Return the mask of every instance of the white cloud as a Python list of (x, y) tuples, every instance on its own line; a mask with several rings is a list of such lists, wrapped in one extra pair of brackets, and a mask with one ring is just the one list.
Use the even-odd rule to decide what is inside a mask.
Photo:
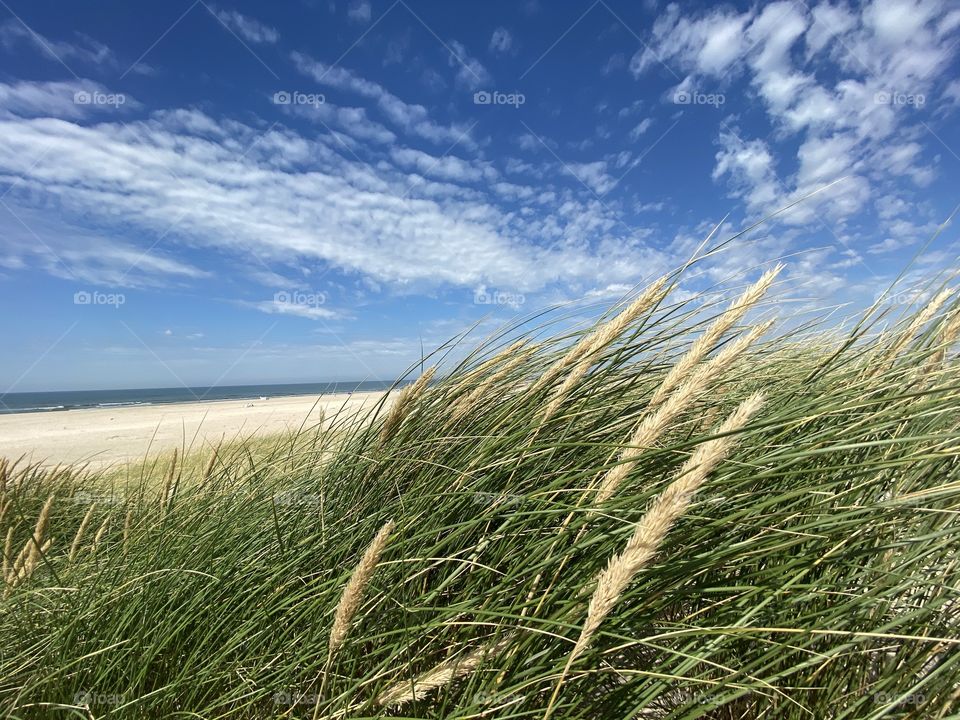
[(506, 28), (498, 27), (493, 32), (489, 45), (489, 50), (495, 54), (503, 54), (508, 52), (512, 49), (513, 43), (513, 39), (511, 34)]
[(141, 62), (130, 68), (124, 66), (109, 47), (83, 34), (77, 33), (75, 42), (55, 40), (27, 28), (19, 20), (11, 19), (0, 25), (0, 47), (7, 51), (15, 51), (20, 45), (28, 45), (52, 62), (68, 64), (76, 61), (87, 65), (100, 66), (115, 70), (127, 71), (139, 74), (152, 74), (153, 68)]
[(580, 181), (602, 197), (616, 186), (617, 180), (607, 173), (607, 165), (605, 161), (595, 161), (587, 163), (567, 163), (566, 166)]
[(365, 79), (345, 68), (331, 66), (313, 59), (300, 53), (293, 53), (291, 57), (300, 72), (312, 78), (320, 84), (350, 92), (375, 101), (378, 108), (390, 121), (403, 130), (440, 144), (462, 143), (466, 148), (475, 146), (467, 126), (444, 126), (430, 119), (428, 111), (424, 106), (405, 102), (379, 84)]
[(294, 316), (313, 320), (334, 319), (340, 316), (337, 312), (328, 308), (320, 306), (279, 301), (275, 300), (262, 301), (250, 304), (256, 309), (264, 313)]
[(233, 10), (224, 9), (211, 5), (209, 9), (219, 21), (231, 31), (249, 42), (257, 44), (276, 44), (280, 37), (278, 30)]
[(449, 44), (450, 51), (449, 65), (457, 70), (456, 83), (471, 90), (479, 88), (491, 82), (492, 78), (490, 74), (480, 61), (470, 55), (464, 45), (453, 39)]
[[(742, 199), (753, 214), (768, 214), (843, 176), (845, 180), (782, 217), (789, 224), (802, 224), (821, 216), (843, 220), (867, 207), (872, 194), (902, 176), (923, 187), (936, 176), (916, 137), (919, 132), (917, 107), (882, 100), (896, 94), (929, 97), (956, 55), (956, 33), (960, 20), (951, 20), (944, 0), (874, 0), (856, 10), (824, 0), (812, 8), (783, 0), (740, 13), (721, 9), (682, 14), (678, 6), (670, 4), (654, 23), (652, 43), (634, 56), (630, 66), (636, 76), (648, 71), (661, 61), (688, 74), (678, 87), (717, 91), (743, 77), (750, 83), (775, 129), (769, 140), (738, 137), (722, 124), (713, 178), (726, 183), (732, 196)], [(791, 136), (797, 136), (795, 166), (778, 143)], [(722, 48), (711, 47), (710, 37), (732, 37)]]
[(847, 7), (843, 5), (833, 5), (828, 1), (823, 1), (812, 9), (812, 23), (805, 37), (808, 59), (823, 49), (836, 37), (852, 30), (857, 25), (857, 20)]
[(645, 72), (653, 66), (662, 63), (670, 67), (672, 59), (681, 58), (690, 63), (697, 72), (713, 75), (721, 75), (741, 56), (747, 46), (743, 29), (750, 17), (750, 12), (741, 14), (731, 11), (716, 9), (699, 19), (693, 20), (681, 15), (680, 6), (671, 3), (653, 25), (655, 45), (639, 50), (631, 59), (630, 70), (636, 77)]
[(484, 168), (478, 164), (472, 163), (450, 154), (440, 157), (436, 157), (424, 152), (410, 148), (402, 148), (396, 147), (391, 152), (391, 156), (395, 163), (402, 166), (415, 169), (418, 173), (460, 183), (476, 182), (485, 179), (492, 180), (496, 178), (496, 172), (491, 168)]
[(347, 9), (347, 17), (354, 22), (366, 24), (371, 20), (372, 14), (372, 8), (369, 0), (351, 0)]
[(652, 118), (645, 118), (636, 125), (630, 132), (630, 139), (635, 142), (652, 126), (653, 122)]
[(98, 233), (52, 216), (49, 212), (41, 213), (28, 207), (20, 207), (11, 199), (12, 191), (0, 208), (0, 245), (21, 268), (35, 266), (54, 276), (101, 287), (159, 287), (209, 277), (208, 273), (186, 262), (178, 260), (159, 248), (151, 252), (112, 238), (109, 233)]
[(73, 81), (35, 82), (22, 81), (11, 84), (0, 83), (0, 114), (11, 113), (22, 116), (42, 116), (68, 118), (80, 118), (98, 114), (114, 114), (135, 108), (140, 106), (132, 97), (110, 92), (106, 87), (89, 80), (71, 80)]
[[(552, 195), (548, 187), (539, 188), (543, 211), (517, 213), (497, 205), (504, 196), (531, 197), (522, 186), (488, 189), (461, 184), (495, 177), (493, 170), (455, 158), (442, 158), (431, 171), (439, 180), (417, 181), (438, 157), (399, 147), (388, 161), (367, 164), (333, 152), (329, 138), (307, 139), (285, 129), (262, 130), (231, 121), (200, 120), (195, 114), (166, 112), (141, 121), (83, 126), (55, 118), (0, 118), (0, 179), (17, 184), (6, 201), (26, 205), (38, 198), (59, 208), (63, 217), (104, 227), (103, 234), (120, 231), (145, 241), (163, 235), (163, 254), (128, 247), (104, 253), (56, 248), (68, 266), (82, 265), (95, 268), (99, 258), (110, 257), (112, 282), (121, 282), (126, 262), (146, 278), (165, 275), (190, 280), (209, 272), (175, 259), (172, 253), (184, 246), (217, 249), (219, 272), (226, 257), (248, 266), (250, 258), (323, 273), (326, 269), (398, 288), (488, 285), (525, 293), (549, 285), (603, 276), (606, 282), (624, 282), (655, 267), (666, 269), (666, 256), (646, 246), (646, 235), (625, 236), (615, 216), (595, 200), (579, 201), (570, 190)], [(613, 186), (602, 162), (580, 164), (574, 169), (600, 193)], [(28, 239), (12, 248), (6, 234), (0, 236), (1, 252), (21, 258)], [(63, 233), (26, 221), (50, 244)], [(46, 268), (55, 271), (54, 259), (45, 257)]]

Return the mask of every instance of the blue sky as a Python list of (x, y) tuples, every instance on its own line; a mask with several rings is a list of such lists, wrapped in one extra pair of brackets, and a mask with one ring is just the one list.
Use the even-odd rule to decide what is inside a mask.
[[(886, 0), (869, 3), (669, 4), (657, 2), (447, 2), (415, 0), (291, 0), (281, 3), (178, 1), (137, 3), (0, 0), (0, 333), (0, 391), (379, 379), (393, 377), (429, 348), (478, 322), (479, 334), (542, 307), (571, 302), (588, 313), (684, 261), (724, 216), (723, 238), (825, 185), (827, 189), (751, 233), (685, 280), (684, 290), (743, 284), (776, 258), (790, 257), (781, 293), (799, 308), (866, 307), (928, 241), (960, 200), (959, 4), (932, 0)], [(960, 245), (954, 223), (911, 266), (910, 282), (954, 265)]]

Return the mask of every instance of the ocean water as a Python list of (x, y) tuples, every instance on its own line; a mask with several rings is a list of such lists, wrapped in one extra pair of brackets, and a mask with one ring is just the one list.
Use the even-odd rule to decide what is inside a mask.
[(257, 399), (263, 397), (275, 397), (313, 395), (386, 390), (392, 383), (384, 381), (366, 381), (295, 384), (272, 384), (235, 386), (128, 389), (109, 390), (32, 392), (14, 392), (0, 396), (0, 414), (32, 412), (48, 412), (100, 407), (117, 407), (185, 402), (199, 402), (238, 399)]

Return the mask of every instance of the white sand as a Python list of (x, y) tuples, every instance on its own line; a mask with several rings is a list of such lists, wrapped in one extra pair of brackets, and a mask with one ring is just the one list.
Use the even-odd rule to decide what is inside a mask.
[(329, 420), (340, 411), (340, 418), (350, 417), (365, 407), (372, 407), (382, 393), (354, 393), (317, 396), (282, 397), (262, 400), (235, 400), (184, 403), (0, 415), (0, 455), (15, 459), (25, 455), (29, 460), (49, 464), (74, 464), (87, 462), (96, 467), (111, 465), (178, 448), (198, 449), (231, 440), (274, 434), (297, 429), (305, 422), (305, 427), (315, 426), (323, 414)]

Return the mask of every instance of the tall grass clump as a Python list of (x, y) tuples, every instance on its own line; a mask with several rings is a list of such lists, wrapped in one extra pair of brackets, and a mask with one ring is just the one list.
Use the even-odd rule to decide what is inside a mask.
[(791, 324), (776, 302), (776, 266), (736, 291), (676, 300), (677, 274), (651, 283), (583, 332), (547, 332), (559, 318), (507, 328), (459, 361), (446, 348), (420, 363), (417, 378), (358, 414), (338, 413), (293, 435), (198, 449), (107, 472), (0, 462), (0, 532), (4, 545), (0, 632), (0, 715), (13, 718), (377, 718), (950, 718), (960, 713), (960, 389), (958, 295), (951, 287), (936, 288), (929, 303), (896, 320), (874, 307), (846, 334)]

